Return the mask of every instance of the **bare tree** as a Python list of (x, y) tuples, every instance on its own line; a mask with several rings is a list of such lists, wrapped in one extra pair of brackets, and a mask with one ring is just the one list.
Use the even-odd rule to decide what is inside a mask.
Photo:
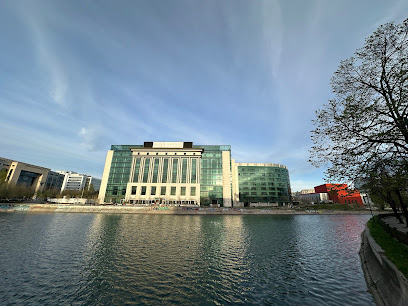
[[(355, 56), (342, 61), (334, 75), (331, 84), (336, 97), (321, 109), (316, 112), (317, 117), (314, 121), (315, 128), (312, 132), (312, 145), (310, 162), (316, 166), (328, 165), (326, 175), (329, 180), (352, 181), (359, 179), (369, 180), (373, 166), (382, 161), (405, 160), (408, 155), (408, 18), (400, 24), (388, 23), (379, 27), (375, 32), (366, 39), (364, 46), (355, 52)], [(402, 176), (395, 183), (400, 184), (397, 189), (401, 192), (405, 192), (407, 184), (406, 178)], [(403, 162), (387, 164), (393, 167), (407, 167)]]

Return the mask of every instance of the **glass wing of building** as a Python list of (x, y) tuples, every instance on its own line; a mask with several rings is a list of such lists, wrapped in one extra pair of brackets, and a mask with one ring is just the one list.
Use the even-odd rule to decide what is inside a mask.
[(290, 200), (290, 188), (289, 173), (286, 168), (270, 166), (243, 166), (239, 165), (238, 168), (239, 196), (239, 201), (246, 203), (256, 202), (267, 203), (288, 203)]
[(125, 198), (127, 186), (129, 179), (132, 163), (132, 148), (143, 148), (143, 145), (112, 145), (110, 150), (113, 150), (112, 162), (111, 163), (105, 197), (105, 202), (118, 202)]
[[(202, 155), (201, 172), (201, 190), (200, 188), (201, 203), (202, 205), (217, 204), (223, 205), (223, 171), (222, 152), (225, 151), (229, 152), (229, 156), (231, 153), (231, 146), (227, 145), (208, 145), (198, 146), (198, 145), (193, 147), (199, 147), (205, 149)], [(229, 167), (231, 167), (231, 163), (229, 163)]]

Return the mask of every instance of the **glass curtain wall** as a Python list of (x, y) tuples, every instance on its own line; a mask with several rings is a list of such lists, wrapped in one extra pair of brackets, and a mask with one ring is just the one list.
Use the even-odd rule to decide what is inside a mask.
[(197, 145), (196, 148), (204, 148), (204, 151), (202, 155), (201, 166), (200, 194), (201, 200), (201, 205), (207, 206), (210, 204), (219, 204), (223, 205), (223, 180), (222, 157), (222, 151), (227, 151), (231, 152), (231, 147), (228, 145), (224, 145), (218, 146), (214, 145), (204, 146)]
[(168, 171), (169, 159), (165, 158), (167, 159), (164, 159), (163, 164), (162, 181), (162, 183), (167, 183)]
[(285, 203), (289, 202), (290, 191), (289, 174), (287, 169), (278, 167), (258, 166), (238, 166), (239, 197), (239, 202), (260, 202)]
[(177, 183), (177, 175), (178, 163), (178, 159), (173, 159), (172, 176), (172, 181), (170, 182), (174, 183)]
[(124, 198), (124, 194), (122, 197), (121, 191), (126, 190), (132, 164), (132, 155), (131, 148), (143, 148), (143, 145), (112, 145), (110, 149), (114, 151), (113, 154), (111, 167), (109, 175), (105, 198), (105, 202), (118, 202)]

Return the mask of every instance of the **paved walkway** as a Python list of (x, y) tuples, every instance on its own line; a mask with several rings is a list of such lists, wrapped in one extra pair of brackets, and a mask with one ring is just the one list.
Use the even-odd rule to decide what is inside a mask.
[(396, 228), (397, 230), (406, 234), (408, 234), (408, 228), (405, 222), (405, 219), (402, 215), (401, 217), (404, 222), (403, 224), (399, 223), (398, 219), (397, 218), (393, 216), (389, 216), (389, 217), (382, 218), (382, 221), (391, 227)]

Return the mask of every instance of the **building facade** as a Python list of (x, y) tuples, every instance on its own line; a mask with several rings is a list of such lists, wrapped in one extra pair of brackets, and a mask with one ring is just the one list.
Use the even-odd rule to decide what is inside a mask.
[(45, 186), (46, 180), (50, 169), (17, 161), (12, 160), (3, 158), (0, 158), (0, 170), (5, 169), (7, 170), (6, 181), (7, 183), (23, 185), (34, 188), (35, 192), (42, 190)]
[(310, 203), (327, 203), (350, 204), (357, 204), (363, 206), (368, 200), (364, 201), (362, 196), (358, 190), (354, 189), (353, 190), (349, 189), (347, 184), (324, 184), (314, 187), (314, 193), (302, 194), (301, 193), (300, 198), (303, 202)]
[(50, 189), (55, 189), (60, 191), (61, 190), (65, 175), (64, 177), (64, 175), (57, 172), (51, 171), (49, 171), (46, 181), (45, 186), (45, 188)]
[(237, 163), (238, 173), (239, 202), (244, 203), (244, 206), (250, 206), (250, 203), (286, 203), (290, 202), (290, 194), (291, 196), (289, 174), (288, 169), (284, 166), (279, 164), (265, 163)]
[[(107, 154), (99, 196), (100, 203), (117, 202), (127, 202), (135, 204), (150, 204), (154, 203), (182, 205), (214, 205), (226, 207), (243, 206), (247, 202), (289, 202), (290, 187), (288, 170), (284, 166), (275, 164), (236, 164), (231, 157), (231, 147), (227, 145), (195, 145), (191, 142), (145, 142), (144, 145), (112, 145)], [(240, 199), (240, 183), (243, 188), (255, 186), (259, 182), (259, 197), (251, 197), (245, 198), (245, 193)], [(268, 173), (273, 173), (265, 183), (273, 180), (274, 186), (268, 185), (267, 196), (264, 196), (262, 173)], [(246, 168), (252, 170), (246, 172)]]
[(90, 188), (91, 184), (94, 186), (94, 191), (98, 191), (100, 187), (101, 181), (100, 179), (97, 179), (89, 175), (83, 174), (79, 174), (75, 172), (71, 171), (57, 171), (59, 174), (64, 176), (63, 181), (61, 187), (61, 192), (67, 190), (74, 190), (78, 191)]

